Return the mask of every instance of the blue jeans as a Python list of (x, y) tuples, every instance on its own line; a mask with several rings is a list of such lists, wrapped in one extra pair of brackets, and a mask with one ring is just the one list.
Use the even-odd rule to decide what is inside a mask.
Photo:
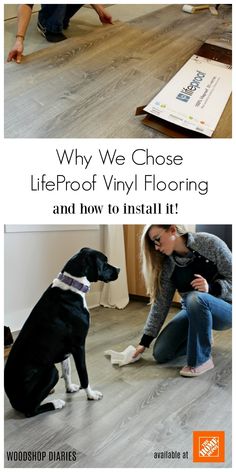
[(193, 291), (186, 294), (183, 298), (182, 309), (170, 322), (162, 331), (157, 338), (154, 345), (153, 352), (154, 357), (158, 363), (163, 363), (173, 359), (181, 355), (187, 354), (187, 366), (196, 367), (207, 361), (211, 356), (211, 330), (225, 330), (232, 327), (232, 307), (230, 303), (204, 292)]
[(68, 26), (70, 18), (84, 5), (82, 4), (42, 4), (41, 9), (38, 16), (39, 21), (42, 26), (46, 28), (46, 30), (53, 33), (57, 33), (61, 31)]

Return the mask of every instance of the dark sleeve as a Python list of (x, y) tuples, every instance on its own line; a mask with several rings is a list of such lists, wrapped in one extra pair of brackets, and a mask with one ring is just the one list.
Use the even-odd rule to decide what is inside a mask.
[(139, 344), (144, 347), (149, 348), (150, 345), (154, 338), (154, 337), (144, 334), (143, 335), (141, 339)]

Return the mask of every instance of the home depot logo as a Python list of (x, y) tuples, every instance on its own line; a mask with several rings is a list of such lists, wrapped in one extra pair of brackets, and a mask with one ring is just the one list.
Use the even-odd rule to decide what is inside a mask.
[(196, 90), (200, 88), (200, 84), (204, 77), (205, 77), (206, 73), (197, 70), (196, 76), (194, 78), (187, 87), (184, 87), (178, 94), (176, 98), (184, 102), (188, 102), (189, 100), (193, 95)]
[(224, 431), (193, 431), (193, 462), (224, 462), (225, 439), (225, 435)]

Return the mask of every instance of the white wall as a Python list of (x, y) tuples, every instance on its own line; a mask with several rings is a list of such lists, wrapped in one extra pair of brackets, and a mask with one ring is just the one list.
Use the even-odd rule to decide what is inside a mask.
[[(67, 260), (82, 247), (91, 247), (95, 249), (103, 251), (103, 226), (94, 226), (93, 229), (85, 225), (82, 230), (70, 231), (62, 230), (61, 225), (59, 231), (39, 231), (25, 232), (26, 226), (22, 227), (23, 232), (14, 232), (18, 229), (15, 225), (13, 230), (9, 227), (12, 232), (5, 232), (5, 325), (9, 326), (12, 331), (19, 330), (37, 301), (52, 280), (59, 272)], [(95, 283), (92, 287), (90, 292), (87, 297), (88, 306), (95, 306), (99, 304), (101, 288), (101, 283)]]

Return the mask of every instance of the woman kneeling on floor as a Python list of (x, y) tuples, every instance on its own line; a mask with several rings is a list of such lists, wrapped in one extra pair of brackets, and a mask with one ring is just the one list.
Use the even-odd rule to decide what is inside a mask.
[[(165, 363), (179, 356), (187, 354), (187, 365), (180, 370), (180, 375), (187, 377), (196, 377), (215, 367), (211, 356), (212, 340), (212, 330), (225, 330), (232, 327), (232, 258), (230, 250), (220, 238), (208, 233), (189, 233), (183, 225), (149, 225), (144, 228), (141, 241), (141, 250), (144, 276), (147, 289), (150, 295), (152, 304), (144, 329), (144, 333), (134, 355), (134, 358), (148, 347), (157, 336), (152, 353), (157, 363)], [(168, 313), (176, 290), (180, 293), (182, 300), (182, 308), (159, 334)]]

